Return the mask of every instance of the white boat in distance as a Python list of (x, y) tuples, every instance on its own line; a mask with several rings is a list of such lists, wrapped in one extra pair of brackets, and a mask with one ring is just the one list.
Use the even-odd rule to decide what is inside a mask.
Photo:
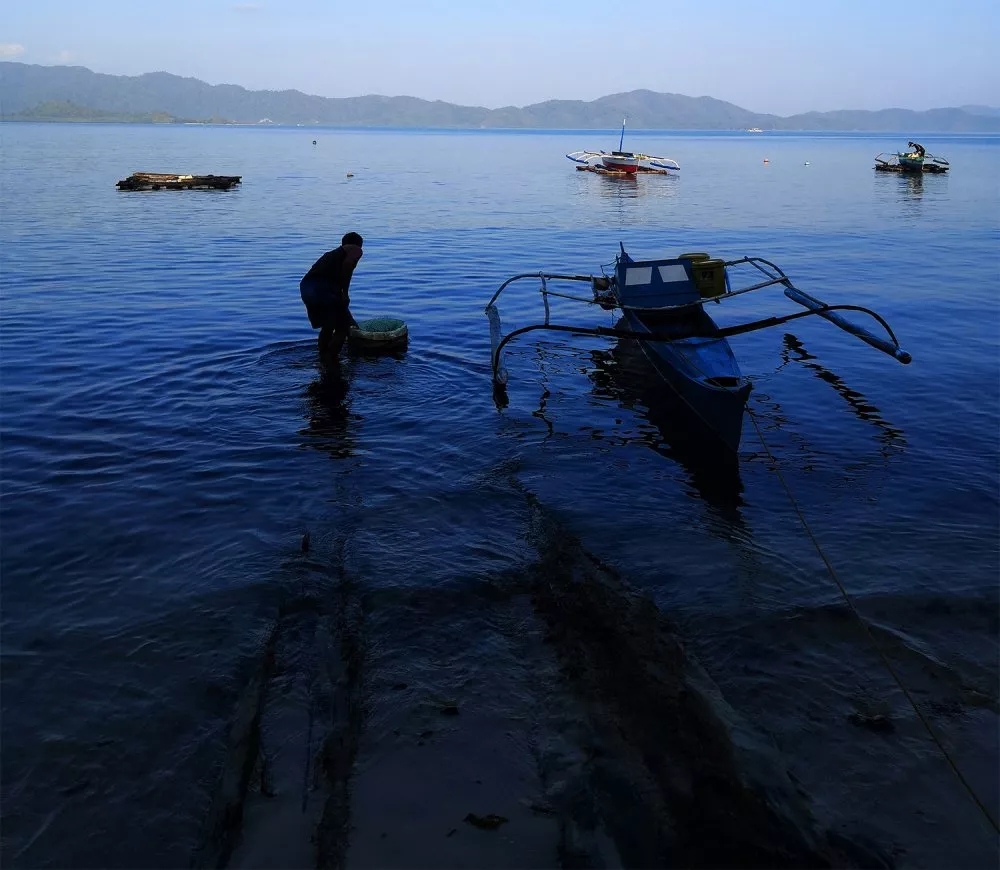
[(670, 158), (622, 151), (625, 123), (624, 118), (618, 151), (588, 150), (577, 151), (566, 154), (567, 158), (579, 164), (578, 169), (588, 169), (618, 174), (619, 173), (631, 175), (641, 172), (651, 172), (664, 174), (670, 171), (679, 171), (680, 167), (677, 161)]

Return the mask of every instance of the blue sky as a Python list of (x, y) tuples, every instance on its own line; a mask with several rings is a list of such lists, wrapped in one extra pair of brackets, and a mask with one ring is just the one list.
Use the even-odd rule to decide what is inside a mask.
[(555, 0), (387, 0), (346, 2), (311, 0), (75, 0), (7, 0), (0, 21), (0, 59), (42, 64), (75, 64), (103, 73), (130, 75), (159, 70), (254, 89), (295, 89), (324, 96), (405, 95), (480, 106), (524, 105), (549, 99), (589, 99), (638, 88), (723, 99), (750, 110), (784, 115), (810, 110), (902, 108), (921, 109), (976, 103), (1000, 107), (1000, 0), (908, 0), (801, 2), (770, 0), (669, 0), (658, 4)]

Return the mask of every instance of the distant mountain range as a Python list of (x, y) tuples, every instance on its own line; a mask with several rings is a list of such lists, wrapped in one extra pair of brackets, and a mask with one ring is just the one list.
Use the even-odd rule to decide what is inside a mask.
[(552, 100), (523, 107), (489, 109), (407, 97), (365, 96), (342, 98), (313, 96), (296, 91), (251, 91), (236, 85), (210, 85), (202, 81), (161, 72), (132, 76), (101, 75), (82, 67), (32, 65), (0, 61), (0, 120), (112, 121), (146, 123), (190, 122), (355, 127), (614, 129), (626, 114), (632, 129), (695, 130), (777, 130), (893, 132), (1000, 132), (1000, 108), (973, 105), (920, 111), (890, 108), (878, 111), (848, 110), (799, 114), (786, 117), (752, 112), (718, 99), (640, 90), (606, 96), (592, 101)]

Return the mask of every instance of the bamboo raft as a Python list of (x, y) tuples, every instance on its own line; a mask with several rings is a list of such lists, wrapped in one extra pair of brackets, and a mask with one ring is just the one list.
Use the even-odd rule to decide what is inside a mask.
[(241, 183), (241, 176), (205, 175), (187, 175), (137, 172), (124, 179), (117, 182), (116, 186), (118, 190), (130, 191), (167, 189), (172, 190), (212, 189), (221, 190), (228, 190)]
[(636, 172), (627, 172), (623, 170), (611, 169), (600, 166), (587, 164), (576, 166), (577, 171), (586, 171), (598, 174), (618, 177), (631, 176), (635, 176), (639, 174), (654, 174), (669, 175), (671, 173), (664, 169), (639, 166)]

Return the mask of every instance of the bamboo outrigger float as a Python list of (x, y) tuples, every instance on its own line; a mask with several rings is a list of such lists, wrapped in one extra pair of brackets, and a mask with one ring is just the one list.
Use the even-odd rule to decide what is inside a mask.
[(117, 182), (116, 186), (118, 190), (129, 191), (152, 190), (181, 190), (204, 189), (229, 190), (237, 185), (241, 184), (241, 176), (203, 175), (186, 175), (159, 173), (149, 173), (137, 172), (124, 179)]
[[(907, 365), (912, 356), (902, 349), (887, 322), (875, 312), (862, 306), (844, 304), (830, 305), (797, 288), (778, 266), (758, 256), (722, 261), (702, 253), (684, 254), (676, 258), (635, 261), (621, 247), (612, 276), (529, 273), (516, 275), (503, 282), (484, 309), (490, 323), (492, 372), (495, 391), (505, 392), (508, 376), (502, 361), (502, 350), (513, 338), (538, 329), (637, 341), (661, 378), (693, 412), (692, 419), (730, 453), (736, 454), (741, 438), (743, 412), (752, 387), (751, 380), (742, 374), (727, 338), (780, 325), (815, 314)], [(806, 310), (720, 328), (705, 311), (705, 304), (780, 285), (786, 297)], [(503, 335), (496, 300), (510, 284), (526, 278), (538, 278), (545, 312), (544, 321)], [(622, 320), (614, 327), (580, 327), (550, 323), (549, 297), (557, 297), (622, 311)], [(861, 312), (871, 317), (884, 329), (886, 337), (877, 335), (843, 317), (841, 311)], [(591, 299), (552, 290), (550, 282), (582, 282), (591, 285)], [(730, 283), (730, 271), (741, 268), (758, 279), (735, 290)]]

